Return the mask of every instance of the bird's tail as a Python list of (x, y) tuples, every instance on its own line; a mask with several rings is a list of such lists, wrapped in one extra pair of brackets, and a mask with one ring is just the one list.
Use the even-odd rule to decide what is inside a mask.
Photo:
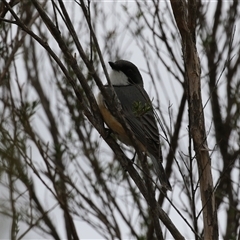
[(172, 191), (172, 188), (170, 184), (164, 169), (161, 162), (158, 160), (152, 155), (149, 156), (151, 157), (153, 164), (154, 168), (157, 174), (159, 179), (162, 186), (163, 187), (168, 190), (171, 191)]

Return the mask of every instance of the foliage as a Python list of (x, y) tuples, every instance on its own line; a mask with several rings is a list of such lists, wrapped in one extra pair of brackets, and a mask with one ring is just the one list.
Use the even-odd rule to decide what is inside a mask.
[[(144, 239), (188, 238), (237, 239), (239, 235), (239, 222), (240, 130), (239, 112), (240, 106), (240, 83), (239, 79), (240, 45), (237, 36), (239, 20), (239, 1), (209, 3), (198, 1), (142, 1), (114, 3), (100, 3), (93, 1), (30, 1), (2, 0), (0, 4), (0, 107), (0, 186), (1, 190), (0, 217), (8, 224), (1, 231), (7, 238), (20, 239), (31, 235), (34, 231), (42, 237), (56, 239), (75, 239), (99, 236), (109, 239), (121, 239), (125, 238)], [(121, 107), (115, 105), (104, 89), (103, 84), (106, 78), (109, 85), (108, 69), (105, 62), (121, 58), (131, 60), (140, 68), (146, 89), (150, 96), (160, 119), (162, 134), (161, 140), (167, 173), (173, 188), (172, 192), (166, 192), (159, 188), (150, 162), (139, 149), (132, 132), (121, 113)], [(137, 162), (133, 164), (129, 160), (133, 150), (119, 144), (105, 128), (95, 97), (99, 90), (108, 101), (110, 109), (121, 123), (133, 142), (138, 156)], [(140, 115), (151, 109), (136, 102), (135, 111)]]

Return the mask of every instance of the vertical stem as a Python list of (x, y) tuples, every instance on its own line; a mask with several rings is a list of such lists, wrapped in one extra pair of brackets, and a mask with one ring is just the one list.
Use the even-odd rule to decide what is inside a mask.
[(217, 213), (215, 207), (215, 198), (213, 190), (213, 183), (211, 169), (211, 163), (207, 145), (207, 142), (201, 93), (201, 70), (200, 63), (196, 46), (195, 31), (195, 23), (197, 18), (196, 9), (196, 1), (193, 0), (186, 2), (182, 0), (178, 1), (171, 0), (171, 4), (176, 22), (177, 25), (182, 38), (182, 44), (184, 64), (185, 64), (186, 78), (187, 95), (189, 107), (189, 122), (191, 137), (193, 141), (194, 148), (198, 165), (200, 184), (201, 197), (203, 209), (204, 231), (204, 239), (218, 239), (218, 232)]

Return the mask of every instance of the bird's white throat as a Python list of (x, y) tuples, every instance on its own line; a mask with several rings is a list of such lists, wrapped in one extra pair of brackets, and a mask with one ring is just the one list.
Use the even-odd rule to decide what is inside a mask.
[(113, 86), (114, 85), (129, 85), (128, 77), (121, 71), (117, 71), (113, 70), (110, 73), (110, 80)]

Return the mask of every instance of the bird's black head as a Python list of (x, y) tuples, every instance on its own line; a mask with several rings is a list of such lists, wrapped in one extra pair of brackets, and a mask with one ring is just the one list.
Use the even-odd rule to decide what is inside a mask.
[[(115, 62), (109, 62), (109, 64), (113, 70), (114, 71), (121, 72), (126, 75), (127, 79), (130, 85), (131, 84), (139, 84), (143, 85), (143, 80), (141, 75), (137, 67), (132, 63), (128, 61), (124, 60), (119, 60)], [(117, 83), (116, 85), (118, 85)]]

